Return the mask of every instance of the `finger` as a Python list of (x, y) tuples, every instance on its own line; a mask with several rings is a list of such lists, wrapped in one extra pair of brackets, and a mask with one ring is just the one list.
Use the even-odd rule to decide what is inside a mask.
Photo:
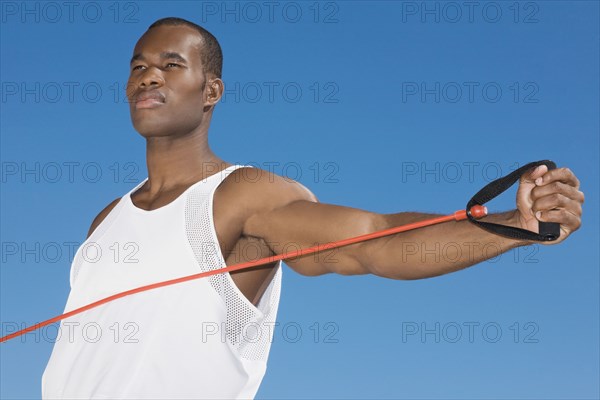
[(576, 176), (572, 172), (569, 168), (558, 168), (547, 172), (535, 180), (536, 185), (541, 186), (557, 181), (559, 181), (579, 189), (580, 183)]
[(572, 232), (578, 229), (581, 225), (581, 218), (571, 213), (564, 209), (556, 209), (558, 210), (541, 211), (539, 219), (545, 222), (553, 222), (561, 224), (561, 229), (565, 230), (568, 233)]
[(532, 200), (535, 201), (543, 197), (548, 196), (555, 193), (561, 194), (567, 197), (580, 203), (583, 203), (585, 199), (583, 192), (579, 191), (574, 187), (559, 181), (555, 181), (543, 186), (538, 186), (533, 189), (531, 195)]
[(531, 183), (531, 184), (535, 183), (536, 179), (540, 178), (541, 177), (548, 171), (548, 167), (545, 165), (540, 165), (532, 169), (526, 173), (522, 175), (520, 179), (521, 183)]
[(536, 218), (540, 219), (540, 213), (542, 216), (544, 211), (564, 210), (579, 218), (582, 214), (582, 208), (580, 203), (565, 196), (564, 195), (555, 193), (541, 198), (534, 202), (532, 206), (532, 210)]

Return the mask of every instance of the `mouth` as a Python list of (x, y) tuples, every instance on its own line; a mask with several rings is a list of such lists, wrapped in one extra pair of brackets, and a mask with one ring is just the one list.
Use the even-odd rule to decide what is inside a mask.
[(141, 109), (149, 109), (159, 107), (165, 104), (165, 96), (158, 90), (154, 89), (154, 90), (143, 91), (138, 94), (134, 97), (134, 106), (136, 110)]

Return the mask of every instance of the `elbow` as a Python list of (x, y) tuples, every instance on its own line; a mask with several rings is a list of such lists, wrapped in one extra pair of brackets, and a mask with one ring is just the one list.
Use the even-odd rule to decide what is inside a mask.
[[(390, 257), (389, 244), (392, 235), (388, 235), (358, 243), (354, 255), (356, 262), (364, 272), (377, 276), (392, 279), (401, 280), (405, 280), (405, 275), (401, 273), (404, 268), (397, 268), (398, 261)], [(364, 217), (360, 222), (361, 235), (389, 229), (391, 225), (384, 214), (370, 213), (364, 215)]]
[(373, 274), (382, 277), (390, 279), (410, 281), (426, 279), (444, 275), (446, 271), (443, 272), (435, 269), (431, 269), (418, 262), (411, 261), (403, 262), (389, 260), (385, 260), (380, 263), (375, 265), (380, 265), (371, 268)]
[(413, 280), (417, 280), (427, 278), (421, 274), (415, 273), (413, 269), (406, 265), (398, 263), (393, 265), (383, 265), (379, 266), (375, 264), (372, 264), (369, 269), (371, 274), (387, 279), (409, 281)]
[[(358, 262), (366, 272), (381, 277), (389, 279), (410, 281), (423, 279), (435, 276), (432, 272), (424, 269), (422, 263), (415, 259), (413, 255), (398, 250), (397, 234), (394, 234), (374, 239), (361, 243), (362, 247), (358, 253)], [(384, 230), (393, 227), (392, 223), (387, 219), (386, 215), (380, 214), (374, 214), (370, 216), (368, 223), (369, 227), (369, 232), (374, 232)]]

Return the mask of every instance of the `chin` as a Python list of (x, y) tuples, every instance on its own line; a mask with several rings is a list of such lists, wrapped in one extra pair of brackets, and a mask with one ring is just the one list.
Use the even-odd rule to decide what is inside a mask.
[(173, 137), (184, 136), (194, 130), (195, 126), (196, 125), (176, 123), (175, 121), (167, 121), (150, 118), (146, 118), (141, 120), (132, 119), (134, 129), (142, 136), (146, 138), (161, 137)]
[(142, 136), (146, 138), (152, 137), (156, 137), (169, 136), (169, 132), (173, 132), (163, 125), (165, 124), (158, 123), (149, 119), (144, 119), (146, 120), (140, 121), (132, 120), (133, 126), (136, 131)]
[(154, 115), (151, 113), (146, 112), (146, 110), (139, 110), (142, 112), (131, 112), (130, 115), (132, 124), (135, 130), (144, 137), (152, 137), (167, 136), (169, 131), (168, 126), (168, 121), (158, 115)]

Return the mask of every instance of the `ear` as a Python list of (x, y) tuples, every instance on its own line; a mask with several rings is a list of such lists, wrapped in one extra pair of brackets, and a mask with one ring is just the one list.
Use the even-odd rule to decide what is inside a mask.
[(205, 104), (205, 108), (207, 105), (208, 107), (213, 106), (220, 101), (224, 92), (224, 85), (223, 81), (219, 78), (212, 78), (208, 80), (206, 86), (207, 92), (207, 96)]

